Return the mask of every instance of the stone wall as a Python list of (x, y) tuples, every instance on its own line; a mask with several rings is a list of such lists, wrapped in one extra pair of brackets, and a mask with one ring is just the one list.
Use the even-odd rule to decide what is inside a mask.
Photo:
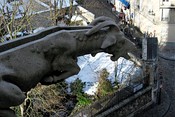
[(71, 115), (71, 117), (84, 117), (82, 116), (91, 117), (125, 117), (129, 115), (134, 115), (138, 113), (145, 108), (146, 108), (152, 104), (151, 93), (152, 92), (151, 87), (146, 87), (141, 90), (135, 93), (134, 93), (130, 91), (126, 88), (122, 89), (121, 91), (117, 92), (112, 95), (105, 97), (95, 102), (91, 105), (78, 111), (77, 113)]
[(148, 105), (151, 104), (152, 104), (151, 97), (151, 90), (150, 90), (146, 92), (142, 95), (141, 95), (135, 99), (128, 103), (127, 104), (116, 111), (113, 112), (108, 115), (107, 117), (120, 117), (133, 116), (140, 112), (145, 106), (146, 108), (148, 103)]

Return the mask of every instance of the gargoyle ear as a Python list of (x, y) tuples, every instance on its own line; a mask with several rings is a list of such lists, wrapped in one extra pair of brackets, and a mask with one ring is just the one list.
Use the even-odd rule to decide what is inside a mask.
[(104, 49), (116, 43), (116, 39), (115, 36), (107, 36), (107, 37), (103, 42), (101, 46), (102, 49)]

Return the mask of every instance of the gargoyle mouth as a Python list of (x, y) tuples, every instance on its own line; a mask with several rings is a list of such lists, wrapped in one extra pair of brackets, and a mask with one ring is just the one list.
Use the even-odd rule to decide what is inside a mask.
[(110, 59), (113, 61), (116, 61), (116, 56), (114, 55), (112, 55)]
[(113, 54), (111, 54), (111, 60), (114, 61), (118, 60), (120, 56), (121, 57), (124, 57), (126, 59), (130, 59), (132, 57), (129, 55), (133, 55), (134, 57), (134, 55), (128, 52), (129, 53), (123, 53), (119, 54), (119, 52), (117, 55)]
[(117, 61), (119, 59), (120, 55), (116, 55), (112, 54), (110, 58), (112, 61)]

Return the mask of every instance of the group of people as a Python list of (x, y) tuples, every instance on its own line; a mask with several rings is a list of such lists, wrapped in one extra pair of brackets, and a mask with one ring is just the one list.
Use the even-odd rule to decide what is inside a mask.
[[(122, 24), (129, 24), (127, 23), (132, 24), (132, 22), (133, 12), (132, 15), (129, 11), (130, 7), (130, 3), (126, 1), (122, 1), (122, 5), (120, 2), (120, 5), (119, 5), (117, 9), (116, 6), (111, 0), (107, 0), (107, 3), (111, 5), (112, 7), (112, 12), (115, 12), (117, 11), (117, 12), (119, 19), (120, 20)], [(118, 8), (121, 8), (120, 11), (118, 11), (117, 10), (120, 10)]]
[(123, 10), (121, 7), (121, 9), (118, 16), (120, 21), (122, 22), (120, 23), (127, 24), (129, 23), (130, 25), (132, 22), (132, 21), (128, 10), (125, 6)]

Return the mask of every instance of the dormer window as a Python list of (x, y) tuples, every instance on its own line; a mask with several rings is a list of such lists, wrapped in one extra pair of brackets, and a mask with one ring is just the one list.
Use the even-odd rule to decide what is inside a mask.
[(169, 2), (169, 0), (163, 0), (163, 2)]
[(162, 5), (169, 5), (170, 3), (170, 1), (168, 0), (162, 0)]

